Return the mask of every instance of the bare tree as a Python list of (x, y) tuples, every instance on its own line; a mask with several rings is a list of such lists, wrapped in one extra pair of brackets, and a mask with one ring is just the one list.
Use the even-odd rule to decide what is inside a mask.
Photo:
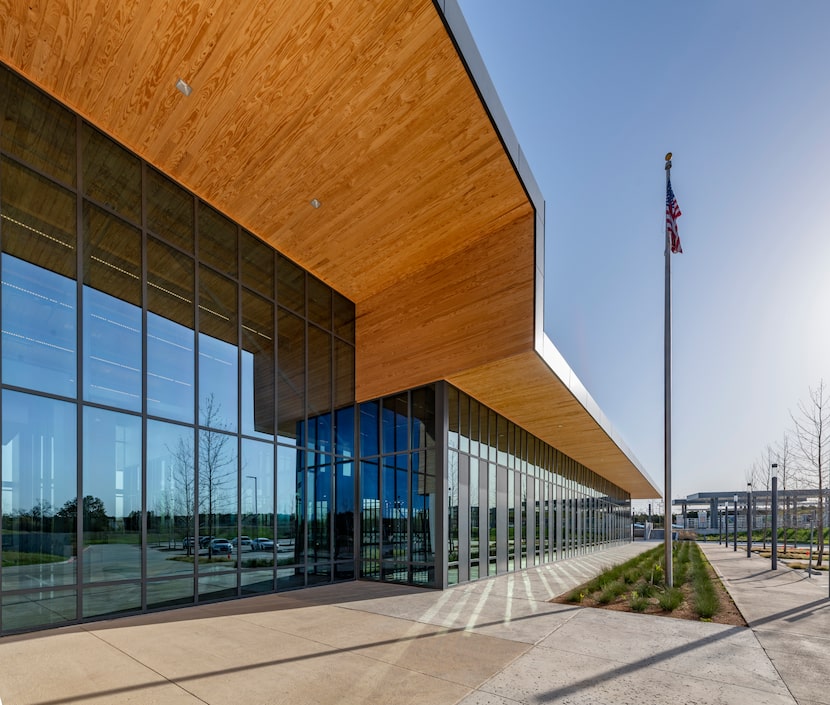
[[(205, 401), (202, 423), (208, 428), (199, 433), (199, 463), (198, 472), (199, 510), (207, 515), (206, 536), (213, 537), (217, 510), (228, 500), (229, 493), (235, 485), (232, 481), (236, 475), (236, 454), (232, 442), (232, 437), (225, 433), (211, 429), (222, 428), (220, 411), (221, 407), (212, 394)], [(208, 555), (212, 558), (212, 552), (209, 544)], [(231, 502), (235, 505), (235, 491)]]
[(177, 440), (176, 450), (172, 451), (168, 449), (173, 459), (172, 478), (175, 513), (185, 519), (185, 531), (186, 553), (189, 557), (195, 540), (194, 523), (194, 492), (195, 488), (194, 471), (194, 458), (192, 434), (186, 436), (181, 434)]
[(830, 403), (824, 383), (822, 378), (817, 388), (809, 388), (809, 399), (798, 403), (798, 414), (790, 413), (795, 429), (795, 437), (799, 464), (805, 475), (817, 484), (818, 494), (817, 520), (818, 536), (818, 553), (817, 566), (821, 566), (824, 546), (824, 499), (823, 495), (826, 471), (830, 454), (830, 444), (827, 439), (830, 432)]
[[(776, 457), (778, 466), (777, 470), (778, 476), (781, 482), (781, 487), (784, 500), (783, 524), (784, 536), (783, 548), (786, 553), (788, 536), (789, 499), (786, 494), (787, 486), (792, 484), (793, 467), (792, 466), (792, 451), (790, 447), (789, 435), (785, 434), (782, 440), (778, 445), (776, 453)], [(773, 507), (773, 511), (777, 511), (777, 507)]]

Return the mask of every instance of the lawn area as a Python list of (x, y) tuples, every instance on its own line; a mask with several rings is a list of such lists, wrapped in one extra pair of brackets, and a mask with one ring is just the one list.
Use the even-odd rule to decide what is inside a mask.
[(682, 541), (673, 545), (673, 588), (667, 588), (665, 584), (664, 548), (661, 544), (601, 574), (589, 582), (554, 600), (561, 603), (579, 604), (584, 606), (669, 616), (677, 618), (710, 621), (718, 623), (745, 626), (745, 622), (697, 544), (692, 541)]

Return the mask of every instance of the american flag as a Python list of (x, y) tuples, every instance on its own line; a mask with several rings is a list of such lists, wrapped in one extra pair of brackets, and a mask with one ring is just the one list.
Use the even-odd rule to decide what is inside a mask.
[(671, 248), (671, 253), (682, 253), (682, 249), (678, 233), (676, 220), (681, 214), (678, 204), (673, 192), (669, 179), (667, 179), (666, 206), (666, 228), (667, 234), (670, 238)]

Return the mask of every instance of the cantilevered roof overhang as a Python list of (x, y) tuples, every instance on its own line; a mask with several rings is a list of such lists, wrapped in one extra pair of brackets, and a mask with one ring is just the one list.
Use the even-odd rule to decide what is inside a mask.
[[(279, 0), (251, 3), (144, 0), (66, 0), (60, 3), (6, 3), (0, 16), (0, 59), (355, 302), (357, 311), (357, 397), (362, 400), (441, 379), (447, 380), (638, 497), (658, 496), (655, 485), (616, 434), (542, 331), (544, 204), (454, 0)], [(175, 89), (178, 78), (193, 87), (189, 97)]]

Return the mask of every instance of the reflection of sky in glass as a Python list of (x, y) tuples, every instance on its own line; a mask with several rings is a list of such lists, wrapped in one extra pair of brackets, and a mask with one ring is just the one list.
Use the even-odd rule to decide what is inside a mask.
[(3, 382), (10, 384), (68, 396), (75, 396), (76, 358), (76, 281), (3, 253), (2, 262)]
[(237, 371), (238, 347), (204, 334), (199, 333), (199, 363), (200, 423), (216, 428), (220, 428), (230, 431), (235, 431), (237, 427), (237, 410), (238, 388)]
[(84, 287), (84, 399), (140, 412), (142, 395), (141, 384), (141, 342), (142, 328), (140, 308), (90, 287)]
[(242, 463), (241, 493), (242, 497), (241, 510), (243, 514), (247, 513), (270, 514), (273, 510), (273, 445), (248, 439), (244, 439), (242, 447), (243, 458)]
[(194, 359), (193, 350), (195, 342), (193, 330), (149, 311), (147, 317), (147, 407), (150, 414), (192, 423), (194, 414)]
[(21, 511), (29, 511), (40, 503), (56, 511), (76, 495), (76, 426), (75, 405), (12, 391), (4, 391), (2, 427), (3, 441), (2, 457), (3, 501), (2, 509), (5, 514)]
[(84, 408), (83, 495), (96, 497), (104, 502), (108, 517), (123, 518), (132, 512), (141, 510), (141, 421), (140, 417), (88, 407)]
[(277, 514), (292, 514), (295, 510), (295, 497), (297, 482), (298, 453), (302, 452), (290, 447), (279, 446), (278, 450), (277, 487)]

